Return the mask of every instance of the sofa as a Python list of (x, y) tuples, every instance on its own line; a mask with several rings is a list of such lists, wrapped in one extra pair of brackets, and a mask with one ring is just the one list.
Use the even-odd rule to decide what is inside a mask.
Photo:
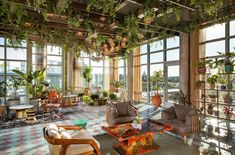
[(162, 111), (162, 118), (158, 120), (154, 120), (158, 123), (165, 124), (167, 124), (173, 127), (173, 128), (172, 132), (180, 135), (184, 136), (184, 140), (186, 140), (186, 136), (192, 133), (195, 133), (200, 132), (200, 122), (199, 117), (200, 119), (200, 114), (197, 109), (186, 105), (178, 104), (173, 104), (175, 105), (167, 109)]
[(137, 114), (137, 109), (133, 106), (132, 106), (130, 101), (125, 101), (127, 102), (109, 102), (106, 106), (106, 120), (109, 125), (114, 125), (118, 124), (131, 122), (136, 118)]

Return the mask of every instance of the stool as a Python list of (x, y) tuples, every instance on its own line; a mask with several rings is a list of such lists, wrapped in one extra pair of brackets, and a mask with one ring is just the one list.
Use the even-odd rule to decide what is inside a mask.
[(26, 122), (28, 123), (32, 123), (36, 122), (36, 118), (35, 115), (36, 111), (33, 107), (32, 109), (27, 109), (26, 112), (27, 117), (26, 118)]
[(73, 123), (75, 126), (79, 126), (84, 129), (85, 129), (88, 121), (84, 119), (77, 119), (73, 121)]

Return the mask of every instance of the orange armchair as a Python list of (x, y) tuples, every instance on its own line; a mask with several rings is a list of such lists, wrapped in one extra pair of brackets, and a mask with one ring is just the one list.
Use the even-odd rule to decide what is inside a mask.
[[(52, 155), (60, 153), (58, 154), (63, 155), (72, 155), (76, 154), (89, 155), (95, 154), (97, 155), (101, 155), (99, 147), (99, 143), (85, 130), (78, 126), (70, 126), (58, 125), (58, 127), (61, 127), (65, 129), (66, 130), (79, 130), (78, 133), (80, 134), (74, 136), (73, 135), (71, 139), (58, 139), (50, 137), (47, 132), (47, 127), (43, 128), (43, 132), (44, 138), (48, 143), (49, 144), (50, 152)], [(53, 150), (50, 147), (50, 145), (54, 147)]]

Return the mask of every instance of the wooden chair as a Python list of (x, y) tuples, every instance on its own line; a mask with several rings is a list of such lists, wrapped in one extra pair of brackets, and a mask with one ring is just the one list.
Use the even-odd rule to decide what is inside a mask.
[(56, 96), (54, 97), (48, 97), (48, 98), (45, 102), (43, 106), (44, 109), (46, 109), (46, 111), (50, 111), (48, 110), (53, 109), (58, 111), (58, 110), (62, 105), (62, 98), (63, 94), (61, 93)]
[[(61, 146), (60, 149), (60, 155), (68, 155), (68, 153), (66, 153), (67, 150), (70, 145), (82, 145), (86, 144), (92, 146), (90, 147), (94, 148), (86, 152), (83, 152), (79, 155), (93, 155), (91, 154), (101, 155), (101, 153), (99, 147), (94, 139), (94, 138), (83, 139), (78, 138), (66, 139), (56, 139), (48, 136), (46, 129), (46, 128), (47, 127), (43, 128), (43, 132), (44, 138), (48, 143), (52, 145), (56, 145)], [(62, 127), (67, 130), (82, 130), (82, 128), (78, 126), (70, 126), (58, 125), (58, 127)], [(52, 155), (54, 154), (51, 151)]]

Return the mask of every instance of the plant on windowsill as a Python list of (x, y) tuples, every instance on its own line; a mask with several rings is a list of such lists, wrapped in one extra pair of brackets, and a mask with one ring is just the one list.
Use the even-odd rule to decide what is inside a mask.
[(198, 74), (205, 74), (207, 70), (206, 66), (208, 65), (208, 67), (212, 68), (212, 62), (211, 64), (212, 60), (208, 60), (202, 59), (204, 60), (200, 60), (197, 64), (196, 63), (197, 69)]
[(116, 92), (120, 91), (117, 89), (124, 87), (124, 82), (120, 81), (116, 81), (113, 83), (114, 89), (115, 87), (115, 92)]
[(235, 58), (235, 53), (230, 53), (226, 52), (224, 53), (220, 52), (216, 52), (222, 57), (217, 59), (219, 60), (215, 60), (215, 62), (216, 66), (220, 66), (223, 65), (224, 67), (224, 69), (225, 73), (229, 73), (228, 74), (233, 72), (234, 68), (234, 66), (233, 66), (235, 62), (234, 56)]
[(153, 74), (154, 75), (150, 77), (150, 81), (152, 85), (154, 91), (157, 91), (153, 97), (152, 95), (152, 102), (155, 107), (159, 107), (161, 104), (161, 96), (158, 92), (161, 88), (162, 90), (163, 85), (163, 81), (164, 77), (163, 72), (162, 70), (157, 70), (159, 71), (154, 71)]
[(207, 81), (210, 85), (210, 89), (215, 89), (215, 85), (219, 80), (219, 76), (216, 74), (212, 75), (208, 75), (207, 77)]

